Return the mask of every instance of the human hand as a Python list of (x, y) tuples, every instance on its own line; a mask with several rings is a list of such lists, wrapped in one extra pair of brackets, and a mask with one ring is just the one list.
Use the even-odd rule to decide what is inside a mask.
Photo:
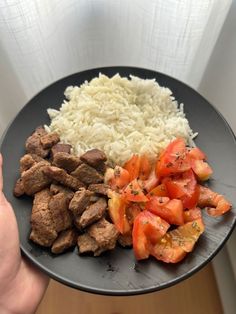
[(48, 277), (42, 273), (21, 256), (17, 223), (13, 210), (10, 204), (6, 199), (3, 193), (2, 162), (2, 157), (0, 153), (0, 314), (11, 314), (16, 313), (23, 314), (34, 313), (43, 296), (49, 281)]

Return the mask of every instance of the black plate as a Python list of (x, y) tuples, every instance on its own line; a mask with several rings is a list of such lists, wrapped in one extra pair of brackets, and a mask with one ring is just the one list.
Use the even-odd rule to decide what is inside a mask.
[[(236, 148), (234, 135), (227, 123), (215, 108), (194, 90), (181, 82), (163, 74), (144, 69), (127, 67), (110, 67), (89, 70), (66, 77), (49, 86), (33, 98), (19, 113), (9, 127), (2, 141), (1, 150), (4, 160), (3, 174), (4, 178), (4, 192), (14, 208), (18, 223), (20, 236), (21, 248), (24, 254), (36, 265), (51, 277), (69, 286), (94, 293), (113, 295), (126, 295), (139, 294), (159, 290), (175, 284), (188, 277), (200, 269), (210, 261), (222, 247), (231, 233), (235, 224), (236, 184)], [(206, 226), (206, 230), (196, 245), (195, 250), (180, 263), (175, 265), (170, 265), (151, 259), (136, 263), (132, 249), (123, 249), (118, 247), (113, 251), (96, 258), (90, 257), (79, 257), (76, 249), (72, 252), (57, 256), (52, 255), (49, 251), (34, 244), (28, 240), (30, 229), (30, 218), (32, 203), (31, 199), (26, 197), (19, 199), (13, 197), (12, 192), (15, 181), (19, 175), (19, 159), (24, 153), (24, 142), (36, 126), (49, 123), (46, 108), (59, 108), (64, 98), (63, 92), (68, 85), (78, 85), (97, 76), (100, 72), (110, 76), (119, 73), (123, 76), (135, 75), (144, 78), (156, 78), (160, 85), (169, 87), (178, 101), (184, 103), (187, 117), (193, 130), (200, 132), (195, 142), (207, 155), (210, 163), (214, 170), (214, 174), (209, 184), (212, 189), (225, 195), (233, 204), (233, 210), (220, 218), (210, 218), (204, 212), (204, 219)]]

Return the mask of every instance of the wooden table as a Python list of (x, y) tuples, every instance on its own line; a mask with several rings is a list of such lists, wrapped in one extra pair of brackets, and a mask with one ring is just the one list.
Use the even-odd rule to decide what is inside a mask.
[(190, 278), (170, 288), (154, 293), (137, 296), (125, 297), (113, 297), (96, 295), (78, 291), (62, 285), (52, 280), (42, 302), (35, 314), (125, 314), (176, 314), (223, 314), (222, 308), (214, 275), (211, 264), (210, 264)]

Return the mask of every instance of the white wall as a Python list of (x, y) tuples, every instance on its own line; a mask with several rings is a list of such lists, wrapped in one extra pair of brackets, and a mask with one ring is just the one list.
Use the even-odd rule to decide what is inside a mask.
[[(220, 111), (227, 120), (236, 135), (236, 0), (234, 0), (215, 47), (199, 87), (199, 91)], [(224, 306), (224, 312), (228, 314), (234, 314), (236, 311), (236, 257), (236, 229), (228, 242), (226, 247), (214, 260), (214, 267)]]

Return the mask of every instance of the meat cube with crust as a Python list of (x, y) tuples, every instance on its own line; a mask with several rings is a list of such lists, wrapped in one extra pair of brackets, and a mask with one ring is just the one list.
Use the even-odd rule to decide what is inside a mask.
[(27, 138), (25, 145), (25, 146), (27, 153), (34, 154), (35, 154), (43, 158), (44, 158), (48, 155), (49, 151), (49, 149), (47, 149), (43, 148), (43, 146), (41, 142), (41, 137), (48, 133), (41, 127), (40, 127), (35, 130), (35, 131), (31, 136)]
[(107, 184), (101, 183), (97, 183), (99, 184), (91, 184), (88, 186), (88, 190), (89, 190), (95, 193), (103, 195), (107, 195), (107, 194), (109, 187)]
[(92, 149), (88, 151), (79, 157), (81, 158), (80, 159), (91, 166), (95, 168), (101, 164), (101, 162), (105, 162), (107, 160), (106, 156), (104, 152), (98, 149)]
[(58, 237), (53, 244), (51, 249), (52, 253), (57, 254), (63, 253), (65, 251), (75, 246), (77, 241), (77, 233), (75, 229), (70, 229), (61, 232)]
[(52, 180), (54, 180), (65, 186), (66, 186), (75, 191), (82, 187), (84, 187), (84, 184), (76, 178), (68, 174), (67, 174), (65, 170), (54, 166), (47, 166), (49, 167), (44, 167), (43, 171), (46, 176)]
[(103, 182), (103, 176), (95, 169), (84, 163), (83, 163), (74, 170), (71, 174), (74, 177), (78, 179), (87, 185), (94, 183), (98, 183)]
[(68, 209), (70, 200), (64, 193), (61, 192), (57, 194), (52, 196), (49, 202), (49, 208), (56, 231), (59, 232), (65, 230), (73, 226), (72, 216)]
[(75, 193), (71, 201), (70, 200), (69, 208), (75, 217), (81, 215), (86, 208), (90, 203), (91, 200), (90, 199), (93, 194), (93, 192), (89, 191), (84, 188), (82, 188), (75, 192)]
[(74, 155), (63, 152), (59, 152), (54, 155), (54, 156), (52, 164), (57, 167), (65, 169), (69, 173), (75, 170), (82, 162), (78, 156), (74, 156)]
[(65, 194), (70, 200), (73, 198), (74, 194), (74, 192), (70, 189), (61, 185), (54, 183), (53, 182), (50, 186), (50, 192), (54, 195), (60, 193), (60, 192)]
[(23, 195), (25, 193), (24, 188), (22, 181), (22, 180), (20, 177), (16, 182), (13, 192), (13, 193), (15, 197), (19, 197)]
[(87, 227), (88, 226), (97, 221), (104, 215), (107, 208), (107, 202), (104, 198), (100, 198), (98, 201), (88, 206), (82, 214), (79, 220), (79, 225), (83, 228)]
[(24, 190), (27, 195), (32, 195), (36, 193), (50, 185), (52, 179), (45, 175), (44, 171), (43, 171), (47, 166), (49, 163), (46, 161), (42, 161), (38, 163), (37, 163), (28, 170), (23, 172), (22, 177), (22, 183)]
[(77, 244), (79, 249), (79, 253), (81, 254), (88, 253), (94, 253), (99, 249), (99, 245), (97, 243), (88, 233), (83, 233), (85, 234), (80, 235), (77, 240)]
[(49, 189), (45, 189), (35, 194), (32, 211), (31, 220), (31, 224), (32, 230), (30, 235), (30, 239), (36, 243), (43, 246), (47, 247), (51, 246), (54, 241), (57, 237), (57, 232), (49, 208), (49, 203), (51, 196)]
[(103, 218), (98, 221), (88, 228), (88, 234), (96, 241), (99, 246), (99, 247), (103, 249), (103, 251), (108, 250), (114, 249), (116, 244), (117, 239), (119, 235), (119, 233), (114, 225), (106, 220), (107, 219)]
[(55, 154), (59, 152), (64, 152), (70, 154), (71, 152), (71, 148), (73, 147), (69, 144), (58, 143), (52, 147), (51, 150), (51, 156), (53, 160), (55, 155)]
[(46, 149), (50, 148), (56, 144), (60, 141), (60, 139), (59, 135), (55, 132), (50, 132), (52, 133), (48, 133), (40, 137), (40, 140), (42, 145), (44, 149)]
[(20, 160), (20, 172), (22, 173), (30, 168), (37, 163), (41, 161), (43, 161), (45, 160), (41, 157), (35, 154), (25, 154)]

